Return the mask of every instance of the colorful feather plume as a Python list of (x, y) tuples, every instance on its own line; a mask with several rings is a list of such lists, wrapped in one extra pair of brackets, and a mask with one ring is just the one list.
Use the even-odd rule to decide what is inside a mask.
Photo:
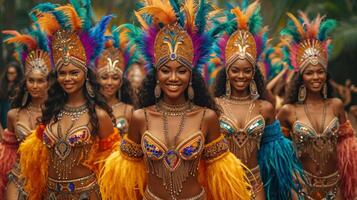
[(301, 42), (309, 40), (312, 41), (314, 40), (319, 42), (323, 48), (327, 55), (331, 53), (332, 47), (328, 34), (335, 28), (337, 24), (335, 20), (329, 19), (325, 20), (325, 16), (321, 16), (319, 14), (311, 21), (306, 14), (300, 11), (299, 12), (299, 17), (295, 17), (292, 13), (286, 13), (290, 19), (287, 24), (287, 25), (281, 32), (281, 37), (287, 37), (291, 38), (289, 45), (284, 46), (282, 49), (284, 56), (285, 56), (284, 61), (289, 64), (290, 68), (298, 71), (300, 67), (298, 63), (298, 55)]
[(137, 46), (141, 51), (145, 59), (149, 69), (154, 67), (155, 60), (154, 53), (154, 45), (156, 37), (161, 28), (170, 24), (178, 24), (188, 33), (193, 44), (194, 51), (193, 66), (198, 69), (201, 69), (208, 60), (211, 52), (211, 47), (215, 40), (215, 38), (220, 32), (215, 29), (211, 29), (207, 32), (207, 18), (210, 12), (214, 10), (213, 6), (212, 6), (204, 0), (200, 0), (198, 4), (195, 0), (187, 0), (181, 5), (178, 0), (160, 1), (162, 0), (151, 0), (145, 2), (139, 10), (135, 14), (140, 24), (142, 29), (137, 29), (138, 31), (129, 34), (129, 38), (136, 43)]

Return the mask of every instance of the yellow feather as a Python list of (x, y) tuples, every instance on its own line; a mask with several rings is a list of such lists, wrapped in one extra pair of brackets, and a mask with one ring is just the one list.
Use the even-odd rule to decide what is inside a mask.
[(192, 28), (194, 27), (195, 15), (195, 5), (194, 0), (186, 0), (184, 5), (184, 9), (186, 16), (186, 27), (188, 28)]
[(21, 173), (21, 177), (25, 178), (25, 183), (24, 188), (28, 196), (29, 200), (35, 200), (42, 199), (42, 195), (43, 195), (46, 189), (48, 176), (48, 168), (49, 156), (47, 148), (43, 142), (37, 136), (35, 131), (24, 140), (19, 147), (20, 159)]
[(139, 194), (143, 195), (146, 184), (146, 172), (143, 160), (137, 161), (128, 160), (121, 154), (120, 150), (119, 150), (112, 153), (107, 159), (104, 165), (104, 168), (98, 181), (100, 187), (101, 193), (103, 200), (137, 200), (141, 199)]
[(72, 28), (73, 30), (77, 30), (81, 29), (82, 25), (82, 23), (81, 19), (78, 15), (74, 8), (72, 6), (68, 5), (64, 6), (57, 7), (56, 10), (63, 11), (67, 17), (69, 17), (71, 21)]
[(245, 12), (245, 15), (248, 20), (252, 15), (253, 15), (255, 10), (257, 9), (260, 4), (259, 5), (259, 0), (256, 0), (256, 1), (249, 5)]
[(139, 22), (143, 28), (144, 29), (146, 30), (150, 27), (148, 25), (143, 18), (138, 12), (134, 11), (134, 14)]
[(236, 19), (238, 24), (238, 28), (241, 29), (247, 30), (248, 28), (248, 23), (247, 25), (248, 19), (240, 9), (239, 7), (235, 7), (235, 8), (230, 11), (235, 15), (236, 15)]
[(292, 13), (288, 12), (287, 14), (290, 19), (292, 20), (296, 27), (298, 32), (302, 38), (305, 38), (305, 32), (302, 25), (299, 21)]
[(251, 187), (246, 176), (243, 163), (238, 159), (231, 153), (227, 152), (226, 154), (212, 162), (206, 163), (205, 177), (207, 184), (207, 190), (208, 196), (215, 200), (224, 199), (229, 199), (242, 200), (251, 199), (251, 193), (249, 190)]

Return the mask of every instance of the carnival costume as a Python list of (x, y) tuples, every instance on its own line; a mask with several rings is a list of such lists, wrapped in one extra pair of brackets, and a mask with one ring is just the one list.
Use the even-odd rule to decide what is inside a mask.
[[(300, 186), (296, 177), (303, 177), (302, 168), (296, 156), (292, 143), (284, 137), (281, 130), (279, 121), (275, 121), (267, 126), (265, 120), (260, 111), (257, 116), (251, 118), (255, 105), (259, 105), (260, 102), (254, 103), (259, 96), (256, 84), (253, 79), (249, 85), (250, 94), (246, 99), (234, 98), (231, 94), (231, 87), (228, 72), (233, 63), (239, 60), (246, 60), (252, 64), (254, 71), (258, 60), (266, 45), (266, 29), (262, 27), (262, 18), (260, 14), (260, 5), (258, 1), (248, 4), (245, 0), (242, 7), (232, 7), (229, 13), (226, 14), (225, 31), (218, 41), (215, 49), (217, 54), (222, 60), (227, 75), (226, 82), (226, 94), (217, 99), (223, 110), (220, 120), (220, 126), (226, 137), (230, 151), (238, 158), (247, 163), (249, 159), (256, 159), (251, 156), (257, 156), (258, 165), (250, 170), (252, 174), (248, 176), (253, 188), (253, 198), (264, 188), (266, 199), (279, 199), (284, 200), (293, 198), (292, 191), (299, 192)], [(246, 101), (251, 99), (243, 128), (237, 127), (237, 123), (231, 115), (232, 111), (228, 107), (237, 104), (243, 104), (239, 101)], [(258, 150), (256, 155), (252, 152)]]
[[(43, 76), (47, 78), (49, 73), (51, 70), (51, 63), (49, 55), (49, 48), (44, 34), (37, 28), (32, 30), (31, 29), (29, 34), (21, 34), (13, 30), (1, 31), (5, 34), (9, 35), (9, 37), (3, 41), (10, 44), (12, 43), (16, 43), (16, 54), (23, 67), (24, 67), (25, 79), (31, 71), (39, 71)], [(3, 141), (0, 146), (0, 167), (1, 176), (0, 191), (0, 197), (5, 197), (3, 192), (6, 185), (8, 176), (10, 181), (13, 181), (19, 190), (19, 194), (21, 199), (25, 196), (25, 194), (22, 188), (23, 183), (19, 176), (20, 174), (19, 158), (17, 152), (18, 147), (31, 132), (31, 129), (18, 120), (18, 116), (20, 109), (17, 109), (15, 130), (14, 133), (10, 132), (7, 128), (4, 132), (4, 136)], [(25, 106), (28, 100), (29, 94), (26, 90), (22, 100), (22, 106)], [(32, 109), (31, 105), (27, 105), (27, 112), (31, 118)]]
[[(25, 190), (28, 195), (30, 200), (47, 199), (87, 199), (94, 194), (100, 199), (99, 189), (96, 180), (96, 175), (99, 173), (100, 165), (97, 161), (103, 159), (110, 154), (119, 138), (119, 134), (115, 131), (110, 136), (100, 139), (98, 135), (90, 132), (89, 125), (82, 125), (70, 130), (62, 135), (61, 125), (57, 124), (57, 132), (54, 132), (52, 126), (55, 122), (48, 124), (42, 124), (21, 144), (19, 149), (20, 155), (21, 175), (25, 178)], [(95, 26), (92, 25), (92, 18), (90, 3), (86, 1), (84, 2), (72, 1), (70, 5), (60, 6), (49, 3), (40, 4), (32, 10), (32, 16), (39, 24), (41, 29), (45, 32), (50, 43), (50, 56), (57, 72), (62, 67), (71, 64), (87, 73), (88, 68), (101, 52), (104, 46), (104, 33), (111, 16), (106, 16)], [(71, 121), (72, 125), (90, 110), (85, 104), (76, 108), (64, 106), (55, 117), (58, 123), (60, 122), (63, 117), (68, 117)], [(83, 166), (93, 171), (90, 175), (83, 177), (70, 178), (73, 168)], [(89, 82), (85, 82), (89, 96), (94, 96), (93, 89)], [(57, 177), (49, 177), (49, 171), (50, 165), (54, 170)]]
[[(291, 137), (298, 151), (299, 157), (308, 156), (317, 167), (326, 167), (326, 162), (332, 157), (338, 158), (338, 171), (326, 176), (322, 176), (318, 174), (312, 174), (305, 170), (307, 179), (305, 195), (305, 199), (334, 199), (339, 187), (345, 199), (351, 200), (356, 198), (357, 194), (357, 140), (351, 125), (348, 120), (344, 124), (340, 124), (337, 116), (325, 126), (325, 122), (322, 122), (323, 129), (318, 132), (310, 126), (298, 120), (293, 123), (292, 130), (283, 127), (285, 133)], [(281, 34), (284, 36), (290, 36), (292, 40), (289, 48), (285, 48), (286, 54), (285, 61), (298, 73), (302, 74), (305, 68), (310, 64), (315, 66), (319, 64), (327, 71), (329, 53), (331, 50), (330, 40), (328, 35), (336, 25), (336, 21), (329, 19), (325, 20), (319, 15), (311, 22), (304, 13), (300, 12), (298, 19), (290, 13), (287, 14), (291, 19)], [(306, 89), (302, 85), (299, 89), (298, 101), (303, 104), (306, 94)], [(322, 93), (325, 100), (327, 98), (327, 87), (325, 83)], [(326, 105), (324, 105), (323, 119), (325, 119), (326, 113)], [(305, 112), (308, 117), (309, 121), (311, 121), (307, 112), (305, 106)], [(332, 188), (325, 192), (319, 192), (325, 189)], [(338, 155), (333, 155), (336, 151)]]
[[(139, 55), (135, 47), (134, 43), (130, 42), (127, 36), (129, 29), (125, 28), (125, 25), (120, 27), (113, 26), (110, 31), (106, 33), (106, 38), (105, 49), (97, 59), (96, 62), (95, 72), (99, 77), (101, 74), (111, 72), (120, 74), (121, 80), (126, 74), (127, 70), (129, 70), (131, 65), (139, 60)], [(123, 114), (119, 116), (115, 116), (116, 120), (115, 126), (118, 130), (121, 135), (122, 135), (128, 132), (128, 120), (125, 118), (128, 106), (124, 105), (124, 110)], [(122, 101), (112, 106), (112, 110), (113, 109), (124, 104)], [(120, 99), (120, 88), (119, 90), (119, 101)], [(124, 83), (122, 79), (121, 84)]]
[[(201, 129), (180, 143), (175, 143), (173, 147), (169, 147), (167, 143), (159, 140), (151, 133), (148, 128), (142, 136), (140, 145), (125, 137), (120, 146), (120, 151), (113, 153), (107, 160), (100, 181), (101, 191), (104, 199), (147, 199), (161, 199), (152, 193), (147, 185), (147, 174), (152, 174), (162, 180), (162, 184), (172, 199), (177, 199), (181, 192), (186, 179), (200, 175), (203, 187), (202, 192), (196, 196), (188, 199), (250, 199), (249, 185), (246, 181), (242, 163), (229, 151), (223, 135), (206, 145), (204, 134)], [(189, 0), (181, 7), (176, 0), (168, 1), (155, 0), (146, 2), (148, 3), (135, 14), (143, 28), (133, 38), (141, 49), (150, 69), (158, 69), (169, 61), (177, 61), (191, 71), (196, 70), (204, 64), (209, 57), (211, 46), (214, 40), (215, 30), (205, 32), (207, 14), (211, 6), (202, 0), (197, 5), (193, 0)], [(167, 121), (167, 115), (185, 116), (182, 112), (187, 112), (188, 108), (184, 106), (180, 112), (163, 113), (163, 119)], [(193, 90), (190, 82), (188, 90), (188, 98), (192, 100)], [(166, 136), (168, 129), (167, 124), (164, 130)], [(160, 97), (157, 90), (154, 95)], [(200, 171), (198, 169), (200, 163)]]

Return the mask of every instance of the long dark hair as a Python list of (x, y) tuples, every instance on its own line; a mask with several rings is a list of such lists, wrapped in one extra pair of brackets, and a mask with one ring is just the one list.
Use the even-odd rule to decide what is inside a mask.
[[(194, 92), (194, 98), (193, 100), (194, 104), (200, 106), (208, 108), (214, 110), (219, 116), (220, 112), (213, 98), (210, 94), (202, 77), (200, 73), (195, 67), (192, 71), (192, 85)], [(156, 85), (156, 71), (157, 70), (154, 69), (150, 70), (145, 78), (142, 83), (139, 93), (139, 108), (147, 107), (155, 104), (157, 100), (156, 99), (154, 94), (154, 90)], [(187, 99), (187, 91), (185, 94)]]
[[(226, 68), (222, 68), (218, 73), (214, 84), (214, 96), (216, 97), (220, 97), (226, 94), (226, 83), (227, 77), (226, 72)], [(266, 100), (267, 100), (266, 94), (266, 90), (264, 78), (261, 72), (257, 66), (255, 66), (255, 73), (253, 79), (255, 81), (259, 95), (259, 99)]]
[(120, 90), (120, 98), (118, 92), (116, 96), (118, 99), (124, 103), (132, 105), (134, 104), (133, 97), (134, 99), (134, 94), (130, 81), (125, 77), (123, 77), (122, 80), (122, 84)]
[[(87, 101), (88, 112), (90, 117), (90, 122), (93, 127), (92, 134), (96, 135), (99, 127), (98, 122), (99, 124), (98, 118), (96, 114), (95, 107), (97, 106), (106, 111), (114, 121), (114, 117), (112, 113), (112, 109), (106, 104), (104, 97), (100, 94), (99, 89), (99, 84), (97, 83), (95, 75), (90, 68), (88, 68), (87, 75), (88, 79), (87, 80), (92, 86), (95, 95), (93, 98), (89, 96), (87, 89), (84, 83), (83, 90), (84, 96)], [(42, 113), (41, 123), (49, 124), (53, 118), (55, 122), (58, 121), (57, 116), (67, 101), (68, 97), (67, 95), (58, 82), (59, 81), (55, 81), (50, 87), (48, 94), (48, 98), (44, 104), (44, 109)], [(57, 71), (54, 76), (57, 78)]]
[[(26, 79), (28, 78), (24, 77), (26, 78), (22, 79), (16, 88), (16, 94), (11, 104), (11, 108), (19, 108), (21, 109), (26, 107), (31, 101), (31, 95), (28, 94), (28, 96), (27, 100), (24, 105), (22, 105), (22, 101), (24, 97), (26, 90)], [(54, 78), (54, 72), (51, 71), (47, 77), (48, 85), (50, 85), (50, 84)]]
[[(295, 73), (292, 78), (288, 86), (284, 101), (284, 104), (294, 104), (298, 102), (298, 95), (300, 86), (303, 85), (303, 78), (302, 74), (298, 73)], [(331, 86), (330, 81), (331, 78), (329, 73), (327, 71), (326, 75), (327, 93), (327, 98), (331, 98), (335, 96), (334, 95), (332, 84)], [(322, 96), (322, 92), (321, 90), (321, 94)]]
[[(9, 99), (9, 97), (13, 97), (16, 93), (17, 92), (16, 89), (17, 86), (23, 78), (23, 71), (20, 64), (18, 62), (12, 61), (7, 64), (0, 78), (0, 99)], [(15, 80), (14, 79), (14, 83), (10, 89), (9, 87), (9, 83), (7, 77), (8, 70), (10, 67), (14, 67), (17, 73), (17, 76)]]

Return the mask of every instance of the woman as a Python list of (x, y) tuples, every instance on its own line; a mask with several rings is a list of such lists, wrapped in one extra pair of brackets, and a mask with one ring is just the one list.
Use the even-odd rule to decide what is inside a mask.
[[(49, 87), (49, 74), (51, 70), (51, 62), (48, 52), (49, 50), (45, 35), (40, 30), (33, 30), (27, 35), (23, 34), (23, 35), (15, 31), (3, 31), (3, 33), (11, 35), (12, 36), (4, 41), (8, 43), (17, 43), (19, 55), (24, 55), (18, 59), (22, 61), (22, 66), (24, 66), (25, 78), (19, 86), (19, 90), (12, 102), (12, 108), (7, 115), (8, 120), (7, 121), (8, 125), (5, 134), (5, 142), (1, 143), (3, 144), (7, 153), (0, 158), (1, 166), (8, 166), (7, 172), (12, 168), (9, 177), (10, 180), (7, 187), (7, 192), (6, 199), (22, 199), (26, 197), (22, 187), (23, 185), (22, 181), (19, 176), (20, 174), (20, 167), (18, 161), (17, 149), (19, 144), (34, 130), (37, 124), (37, 120), (41, 115), (41, 108), (47, 96), (47, 91)], [(2, 175), (4, 182), (6, 179), (7, 173)], [(2, 157), (6, 155), (6, 159)]]
[(346, 199), (351, 200), (356, 198), (357, 194), (357, 161), (356, 157), (357, 149), (357, 142), (350, 123), (346, 120), (346, 116), (343, 107), (343, 103), (338, 99), (331, 97), (331, 87), (329, 83), (329, 76), (327, 72), (329, 43), (328, 34), (337, 23), (333, 20), (326, 20), (318, 15), (314, 20), (310, 21), (304, 13), (300, 12), (300, 16), (298, 19), (290, 13), (287, 14), (291, 19), (287, 26), (282, 32), (282, 34), (291, 36), (292, 42), (289, 49), (286, 53), (289, 57), (285, 58), (296, 71), (289, 87), (288, 94), (284, 105), (278, 115), (287, 136), (291, 137), (298, 151), (298, 155), (302, 163), (305, 173), (307, 181), (304, 189), (301, 193), (304, 195), (305, 199)]
[[(198, 69), (208, 57), (212, 39), (214, 32), (205, 32), (205, 19), (209, 5), (202, 1), (197, 5), (193, 1), (189, 1), (181, 7), (174, 1), (167, 1), (155, 0), (149, 2), (136, 14), (144, 29), (135, 39), (146, 57), (151, 69), (143, 83), (139, 98), (141, 109), (134, 112), (128, 135), (123, 139), (119, 151), (112, 154), (106, 161), (100, 182), (103, 199), (139, 199), (143, 198), (151, 200), (158, 199), (192, 199), (199, 200), (208, 198), (217, 199), (249, 199), (250, 195), (241, 162), (228, 152), (228, 147), (220, 134), (217, 108), (213, 100), (210, 96)], [(201, 167), (205, 167), (200, 173), (203, 182), (198, 182), (198, 165), (202, 160)], [(144, 21), (149, 18), (153, 20)]]
[(23, 78), (23, 72), (20, 65), (16, 62), (11, 62), (9, 63), (8, 63), (4, 71), (4, 72), (0, 78), (1, 83), (0, 86), (0, 121), (3, 128), (7, 128), (7, 114), (10, 109), (10, 103), (11, 105), (10, 99), (14, 97), (15, 93), (15, 89), (17, 85)]
[(97, 185), (96, 174), (101, 169), (96, 161), (103, 158), (110, 153), (119, 136), (118, 132), (113, 132), (112, 117), (111, 110), (97, 90), (98, 86), (90, 65), (100, 53), (104, 45), (104, 35), (105, 29), (111, 17), (104, 17), (96, 26), (92, 26), (90, 17), (90, 6), (82, 7), (78, 4), (62, 6), (57, 6), (48, 3), (39, 5), (31, 12), (37, 15), (38, 22), (49, 38), (51, 52), (50, 56), (55, 66), (56, 81), (51, 85), (41, 118), (41, 123), (37, 128), (20, 146), (20, 156), (21, 174), (25, 179), (25, 191), (31, 199), (102, 199)]
[(226, 24), (226, 32), (223, 34), (218, 42), (219, 47), (217, 53), (222, 60), (225, 66), (219, 73), (216, 80), (215, 91), (216, 100), (223, 112), (220, 118), (220, 126), (226, 137), (230, 151), (246, 165), (252, 173), (248, 176), (252, 186), (253, 199), (291, 199), (293, 195), (292, 191), (298, 192), (300, 185), (295, 183), (294, 177), (303, 174), (294, 152), (291, 142), (283, 137), (280, 128), (279, 121), (275, 121), (275, 110), (272, 104), (266, 98), (264, 80), (262, 75), (257, 65), (258, 58), (263, 50), (266, 36), (262, 27), (262, 19), (260, 15), (258, 0), (244, 8), (234, 7), (227, 16), (229, 20)]
[(121, 135), (127, 133), (129, 124), (133, 113), (133, 95), (131, 85), (125, 76), (127, 70), (130, 66), (138, 57), (133, 45), (127, 40), (126, 29), (121, 31), (120, 31), (118, 27), (113, 27), (110, 35), (108, 35), (109, 39), (106, 43), (106, 48), (97, 60), (95, 69), (98, 82), (100, 86), (100, 91), (104, 96), (108, 105), (112, 108), (116, 123), (115, 125)]

